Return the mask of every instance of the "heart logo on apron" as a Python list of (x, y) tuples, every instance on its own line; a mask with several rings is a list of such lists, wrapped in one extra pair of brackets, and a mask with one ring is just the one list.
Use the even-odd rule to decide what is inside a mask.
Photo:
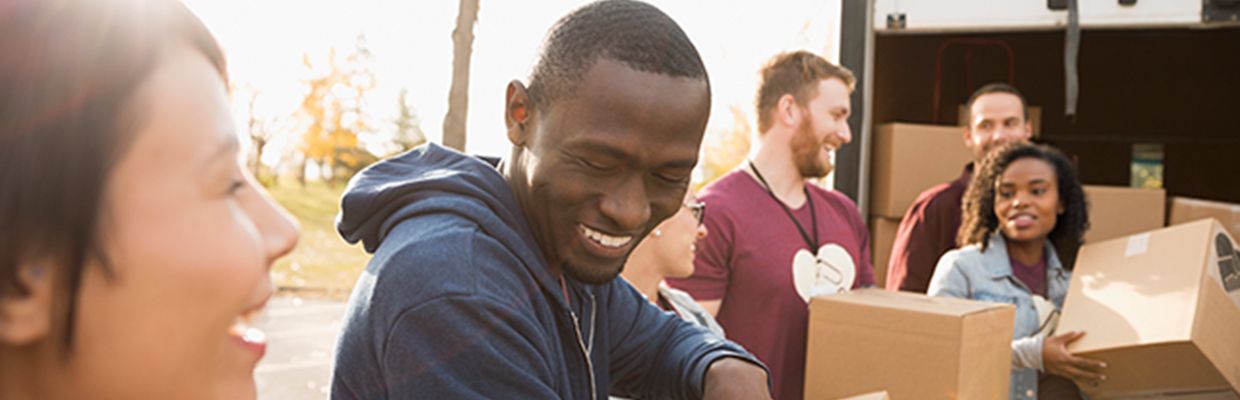
[(826, 244), (818, 249), (817, 256), (804, 249), (798, 250), (794, 257), (792, 266), (795, 289), (806, 303), (814, 296), (837, 293), (849, 290), (855, 281), (856, 277), (856, 268), (852, 258), (844, 248), (836, 244)]

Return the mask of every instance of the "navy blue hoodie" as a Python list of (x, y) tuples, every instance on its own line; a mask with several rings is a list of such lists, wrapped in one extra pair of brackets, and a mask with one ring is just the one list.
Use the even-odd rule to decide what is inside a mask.
[(620, 278), (599, 286), (553, 277), (511, 192), (492, 160), (475, 159), (431, 143), (364, 169), (349, 183), (336, 228), (351, 244), (360, 241), (374, 256), (352, 292), (337, 345), (331, 389), (331, 399), (605, 399), (609, 393), (637, 398), (700, 399), (706, 366), (719, 357), (734, 356), (758, 363), (740, 347), (657, 309)]

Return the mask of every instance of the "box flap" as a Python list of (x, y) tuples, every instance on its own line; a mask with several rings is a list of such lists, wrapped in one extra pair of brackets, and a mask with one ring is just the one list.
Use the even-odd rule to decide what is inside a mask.
[(1080, 356), (1102, 361), (1108, 363), (1107, 374), (1110, 380), (1100, 383), (1097, 387), (1083, 386), (1080, 388), (1093, 398), (1100, 398), (1109, 393), (1155, 392), (1160, 393), (1205, 389), (1214, 390), (1225, 389), (1229, 383), (1211, 364), (1197, 346), (1190, 342), (1186, 342), (1168, 343), (1100, 350), (1088, 352), (1073, 352)]
[(889, 291), (876, 289), (862, 289), (846, 293), (824, 296), (820, 296), (825, 300), (847, 303), (868, 305), (938, 315), (958, 317), (976, 313), (988, 311), (1004, 307), (1006, 304), (942, 297), (932, 297), (921, 294)]

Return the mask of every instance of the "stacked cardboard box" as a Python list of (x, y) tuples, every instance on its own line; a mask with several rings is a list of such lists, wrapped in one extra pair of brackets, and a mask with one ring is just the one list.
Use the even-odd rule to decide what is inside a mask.
[(972, 159), (972, 153), (965, 145), (962, 127), (956, 126), (944, 126), (898, 123), (880, 125), (875, 131), (872, 154), (871, 195), (869, 205), (869, 218), (871, 234), (871, 254), (877, 283), (880, 287), (885, 285), (887, 268), (896, 231), (902, 218), (917, 196), (929, 188), (958, 179), (964, 168)]
[(899, 220), (921, 192), (934, 186), (958, 179), (966, 164), (972, 161), (972, 153), (965, 145), (962, 127), (892, 123), (879, 126), (875, 132), (872, 150), (872, 167), (870, 215)]
[(1014, 309), (1012, 305), (928, 296), (910, 293), (866, 289), (851, 292), (811, 298), (805, 386), (805, 399), (835, 399), (883, 390), (894, 400), (979, 399), (992, 400), (1008, 396), (1011, 357), (1010, 344), (1013, 330)]
[(1084, 237), (1085, 243), (1093, 243), (1160, 228), (1165, 225), (1166, 194), (1164, 189), (1145, 189), (1115, 186), (1084, 185), (1084, 189), (1089, 206), (1089, 217), (1091, 224)]
[(1073, 354), (1107, 362), (1108, 380), (1095, 387), (1082, 387), (1093, 399), (1144, 398), (1186, 398), (1235, 399), (1240, 391), (1240, 254), (1234, 241), (1217, 221), (1209, 219), (1082, 246), (1079, 254), (1057, 332), (1084, 330), (1086, 334), (1068, 347)]
[(1214, 218), (1220, 221), (1233, 237), (1240, 237), (1240, 204), (1236, 204), (1180, 197), (1174, 197), (1171, 203), (1168, 225), (1175, 225), (1206, 218)]

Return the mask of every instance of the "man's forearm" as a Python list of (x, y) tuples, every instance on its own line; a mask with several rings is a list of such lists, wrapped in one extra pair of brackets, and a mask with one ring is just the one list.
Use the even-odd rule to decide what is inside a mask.
[(721, 357), (711, 363), (706, 372), (703, 383), (703, 400), (710, 400), (767, 400), (771, 399), (769, 385), (769, 378), (766, 370), (760, 366), (744, 359), (733, 357)]

